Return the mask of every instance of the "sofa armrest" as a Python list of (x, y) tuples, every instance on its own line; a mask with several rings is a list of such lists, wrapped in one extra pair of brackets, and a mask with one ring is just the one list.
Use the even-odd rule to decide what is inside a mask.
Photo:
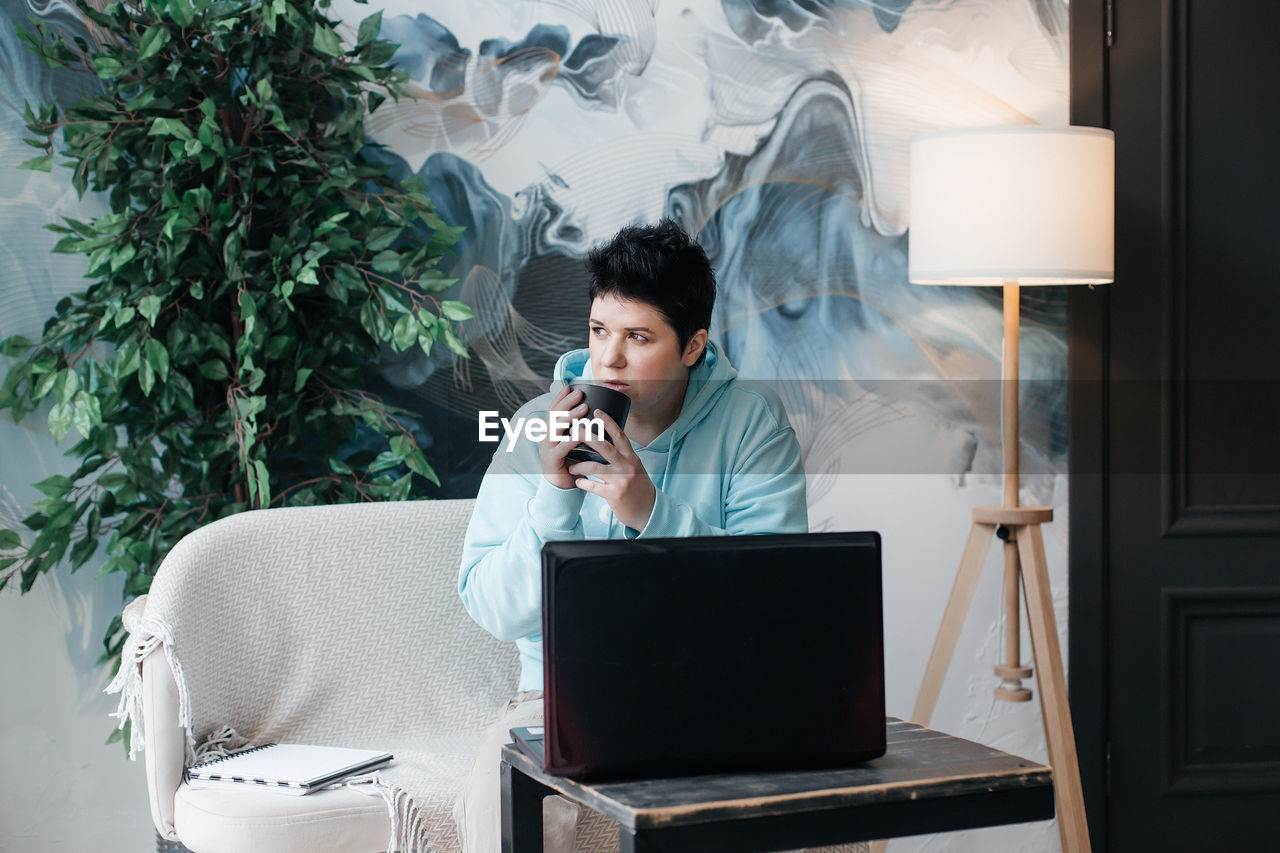
[(174, 827), (174, 798), (183, 776), (185, 760), (185, 734), (179, 723), (179, 701), (177, 684), (166, 656), (161, 650), (144, 659), (142, 666), (142, 702), (145, 725), (144, 754), (150, 809), (154, 825), (163, 838), (173, 841), (180, 840)]

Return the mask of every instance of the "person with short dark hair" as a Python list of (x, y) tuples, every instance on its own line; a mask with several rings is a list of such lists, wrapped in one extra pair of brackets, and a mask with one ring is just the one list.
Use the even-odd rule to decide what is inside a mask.
[[(460, 837), (467, 853), (496, 853), (499, 844), (498, 755), (510, 727), (542, 722), (541, 545), (548, 541), (599, 538), (631, 538), (808, 532), (805, 481), (798, 442), (779, 398), (766, 384), (740, 379), (721, 349), (707, 337), (716, 295), (715, 277), (704, 250), (674, 222), (666, 218), (656, 225), (627, 227), (588, 254), (591, 303), (588, 347), (564, 354), (556, 364), (551, 390), (524, 405), (511, 420), (598, 417), (612, 442), (596, 439), (585, 442), (606, 461), (577, 461), (567, 455), (578, 442), (552, 433), (537, 441), (517, 439), (497, 449), (482, 482), (466, 535), (458, 591), (472, 619), (500, 639), (516, 641), (522, 663), (517, 695), (489, 733), (466, 788), (454, 806)], [(625, 431), (604, 412), (588, 412), (574, 379), (604, 385), (626, 394), (631, 401)], [(549, 798), (544, 823), (550, 849), (571, 849), (578, 806), (561, 798)]]

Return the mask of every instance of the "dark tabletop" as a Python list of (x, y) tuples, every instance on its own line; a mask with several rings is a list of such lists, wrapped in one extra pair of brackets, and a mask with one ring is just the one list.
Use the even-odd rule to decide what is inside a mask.
[(722, 820), (748, 814), (753, 817), (914, 801), (968, 800), (976, 795), (1042, 791), (1047, 795), (1033, 800), (1046, 806), (1017, 819), (1052, 818), (1052, 774), (1050, 768), (1020, 757), (894, 718), (887, 718), (887, 753), (881, 758), (851, 768), (808, 771), (742, 773), (662, 778), (588, 784), (547, 774), (541, 766), (512, 746), (503, 747), (502, 759), (531, 778), (590, 807), (632, 829), (657, 829)]

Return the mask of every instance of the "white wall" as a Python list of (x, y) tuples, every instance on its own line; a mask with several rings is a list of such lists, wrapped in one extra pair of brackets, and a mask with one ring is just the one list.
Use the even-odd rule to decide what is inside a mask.
[[(102, 694), (108, 672), (95, 664), (102, 649), (100, 632), (119, 609), (121, 581), (94, 579), (95, 564), (73, 574), (61, 567), (38, 580), (29, 594), (20, 597), (14, 582), (0, 594), (0, 677), (4, 698), (0, 708), (0, 851), (19, 853), (55, 853), (92, 850), (128, 853), (155, 850), (142, 764), (128, 761), (120, 744), (104, 745), (115, 721), (106, 715), (116, 707), (115, 698)], [(50, 446), (52, 440), (0, 420), (0, 486), (27, 504), (39, 496), (26, 485), (58, 471), (46, 470), (37, 448)]]

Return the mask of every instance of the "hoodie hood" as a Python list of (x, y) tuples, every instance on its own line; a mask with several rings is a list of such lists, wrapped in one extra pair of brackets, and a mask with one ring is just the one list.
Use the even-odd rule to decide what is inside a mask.
[[(702, 363), (691, 370), (687, 389), (681, 411), (675, 422), (644, 449), (660, 452), (667, 450), (705, 417), (712, 409), (716, 401), (738, 373), (716, 342), (708, 340), (705, 358)], [(576, 379), (594, 382), (588, 349), (584, 348), (567, 352), (559, 358), (554, 369), (554, 378), (549, 389), (554, 396), (562, 387)]]

